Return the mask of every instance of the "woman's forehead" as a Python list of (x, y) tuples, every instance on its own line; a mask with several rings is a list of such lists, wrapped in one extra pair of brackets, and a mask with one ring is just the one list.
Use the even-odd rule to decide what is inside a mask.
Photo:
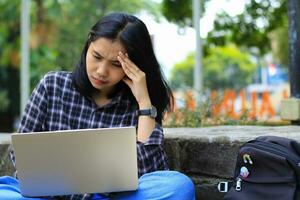
[(93, 44), (94, 48), (98, 48), (107, 47), (105, 48), (111, 47), (108, 49), (118, 49), (123, 51), (124, 50), (125, 50), (124, 46), (121, 41), (117, 39), (117, 40), (108, 39), (108, 38), (101, 37), (97, 39), (90, 44)]
[(116, 57), (120, 51), (124, 53), (126, 53), (126, 49), (125, 49), (123, 44), (118, 40), (113, 40), (105, 38), (98, 38), (98, 39), (92, 42), (90, 46), (91, 50), (95, 51), (99, 54), (104, 57)]

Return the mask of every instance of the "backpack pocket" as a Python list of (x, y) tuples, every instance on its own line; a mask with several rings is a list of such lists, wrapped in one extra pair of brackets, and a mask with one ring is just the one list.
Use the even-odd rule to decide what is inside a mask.
[(293, 200), (296, 188), (294, 177), (286, 178), (283, 182), (282, 178), (276, 179), (272, 177), (268, 178), (263, 178), (263, 176), (260, 180), (256, 180), (248, 179), (246, 180), (242, 177), (238, 177), (236, 181), (225, 196), (223, 200)]

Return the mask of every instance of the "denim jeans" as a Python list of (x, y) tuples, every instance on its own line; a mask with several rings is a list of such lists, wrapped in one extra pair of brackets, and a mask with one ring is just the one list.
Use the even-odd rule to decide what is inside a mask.
[[(108, 197), (104, 196), (100, 194), (94, 194), (91, 199), (94, 200), (145, 200), (149, 199), (154, 200), (195, 200), (195, 191), (193, 182), (188, 177), (183, 174), (179, 172), (173, 171), (158, 171), (154, 172), (145, 174), (139, 178), (139, 183), (137, 191), (122, 192), (114, 193)], [(0, 199), (11, 200), (47, 200), (44, 198), (33, 198), (23, 197), (20, 193), (18, 180), (8, 176), (0, 177)]]

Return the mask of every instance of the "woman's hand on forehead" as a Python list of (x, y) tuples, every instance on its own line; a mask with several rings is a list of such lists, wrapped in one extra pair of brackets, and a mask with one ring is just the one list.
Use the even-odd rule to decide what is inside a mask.
[(140, 107), (149, 106), (147, 107), (151, 106), (151, 103), (149, 95), (147, 88), (146, 75), (143, 71), (140, 70), (138, 66), (135, 65), (129, 58), (127, 54), (125, 56), (123, 52), (119, 52), (118, 59), (121, 64), (124, 71), (127, 76), (123, 80), (130, 88), (138, 103)]

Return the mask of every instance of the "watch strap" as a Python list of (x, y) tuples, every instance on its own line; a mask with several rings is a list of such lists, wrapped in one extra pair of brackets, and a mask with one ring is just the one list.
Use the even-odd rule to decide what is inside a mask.
[(137, 116), (148, 116), (152, 118), (156, 118), (157, 114), (157, 111), (155, 107), (154, 106), (150, 106), (152, 107), (148, 109), (141, 109), (136, 111)]

